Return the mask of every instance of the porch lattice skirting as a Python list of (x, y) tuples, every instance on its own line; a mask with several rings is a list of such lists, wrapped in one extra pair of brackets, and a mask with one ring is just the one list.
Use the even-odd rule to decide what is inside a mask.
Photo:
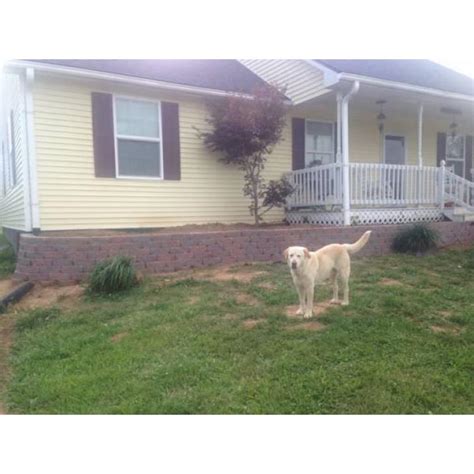
[[(350, 214), (351, 216), (351, 225), (396, 224), (401, 224), (419, 222), (438, 222), (445, 219), (441, 210), (436, 208), (431, 209), (423, 208), (404, 208), (402, 209), (353, 209)], [(308, 210), (301, 210), (297, 211), (287, 211), (286, 218), (290, 224), (337, 225), (343, 225), (343, 216), (342, 212), (323, 212)]]

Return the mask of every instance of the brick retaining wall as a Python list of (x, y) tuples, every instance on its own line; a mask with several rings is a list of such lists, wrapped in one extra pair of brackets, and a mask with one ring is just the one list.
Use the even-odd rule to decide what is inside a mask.
[[(67, 283), (80, 281), (86, 279), (94, 264), (100, 260), (118, 255), (126, 255), (132, 257), (137, 269), (146, 274), (152, 274), (220, 264), (260, 261), (281, 261), (283, 249), (291, 245), (303, 245), (313, 250), (330, 243), (353, 243), (367, 230), (373, 230), (372, 238), (359, 255), (382, 255), (390, 252), (390, 246), (394, 235), (402, 226), (388, 226), (326, 227), (307, 226), (297, 226), (238, 230), (136, 234), (89, 237), (82, 236), (72, 237), (36, 236), (28, 234), (21, 234), (16, 272), (16, 276), (34, 281)], [(474, 225), (469, 223), (439, 222), (431, 225), (441, 233), (441, 246), (459, 243), (474, 242)]]

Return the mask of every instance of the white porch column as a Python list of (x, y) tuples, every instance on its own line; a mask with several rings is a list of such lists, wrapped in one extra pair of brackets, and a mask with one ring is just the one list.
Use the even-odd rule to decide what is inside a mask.
[(338, 92), (337, 97), (337, 121), (336, 140), (337, 144), (336, 157), (336, 163), (341, 163), (342, 155), (341, 131), (341, 112), (342, 98), (342, 94)]
[(423, 166), (423, 149), (422, 151), (423, 142), (422, 144), (423, 138), (423, 104), (419, 104), (418, 111), (418, 166)]
[(423, 105), (421, 102), (418, 107), (418, 170), (417, 191), (416, 196), (417, 194), (418, 206), (422, 205), (421, 204), (421, 200), (423, 196), (422, 183), (422, 171), (421, 169), (423, 165), (423, 120)]
[(350, 225), (350, 185), (349, 162), (349, 135), (348, 104), (351, 97), (359, 91), (359, 81), (355, 81), (351, 89), (342, 100), (341, 109), (342, 141), (342, 177), (343, 199), (343, 222), (346, 226)]

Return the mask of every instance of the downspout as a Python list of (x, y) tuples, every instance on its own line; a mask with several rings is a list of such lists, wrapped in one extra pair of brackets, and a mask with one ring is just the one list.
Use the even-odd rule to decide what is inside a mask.
[(343, 196), (343, 222), (346, 226), (350, 225), (350, 187), (349, 178), (350, 180), (349, 171), (349, 132), (348, 105), (350, 98), (358, 92), (360, 85), (359, 81), (355, 80), (353, 84), (351, 90), (343, 97), (341, 105), (342, 131), (342, 174)]
[(337, 126), (336, 135), (337, 139), (336, 140), (337, 144), (336, 155), (336, 163), (341, 163), (342, 154), (341, 131), (341, 114), (342, 94), (338, 92), (337, 97)]
[(35, 235), (39, 233), (40, 227), (39, 209), (38, 188), (36, 161), (36, 148), (34, 130), (34, 113), (33, 96), (34, 72), (34, 68), (27, 68), (25, 72), (26, 77), (25, 92), (26, 137), (27, 149), (26, 165), (27, 171), (27, 184), (29, 189), (31, 212), (31, 229)]

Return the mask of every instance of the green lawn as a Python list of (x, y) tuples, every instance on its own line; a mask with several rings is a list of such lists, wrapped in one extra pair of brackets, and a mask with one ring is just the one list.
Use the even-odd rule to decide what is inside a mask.
[[(5, 402), (10, 413), (474, 413), (474, 249), (442, 252), (426, 257), (394, 256), (354, 260), (351, 286), (352, 298), (350, 307), (332, 307), (316, 319), (325, 327), (321, 330), (305, 329), (300, 319), (286, 317), (286, 307), (297, 301), (288, 270), (284, 264), (242, 266), (233, 268), (234, 272), (257, 272), (251, 281), (208, 281), (190, 273), (186, 279), (160, 278), (150, 280), (126, 295), (111, 299), (83, 298), (70, 309), (48, 308), (19, 314), (10, 362), (12, 373)], [(330, 299), (330, 287), (317, 288), (317, 301)]]

